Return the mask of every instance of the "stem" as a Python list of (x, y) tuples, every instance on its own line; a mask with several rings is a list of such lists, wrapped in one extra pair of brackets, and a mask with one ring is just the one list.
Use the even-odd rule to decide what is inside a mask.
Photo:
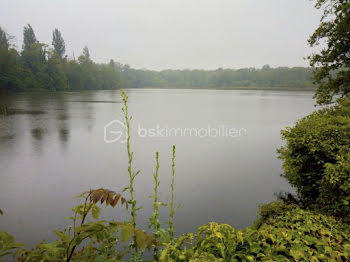
[[(76, 219), (77, 211), (75, 214), (73, 226), (74, 230), (73, 231), (73, 237), (70, 241), (67, 248), (67, 262), (69, 262), (71, 259), (73, 255), (76, 248), (76, 245), (73, 246), (70, 252), (69, 251), (70, 246), (73, 242), (76, 236), (80, 235), (80, 232), (76, 233), (75, 230), (76, 223)], [(83, 214), (82, 219), (80, 225), (80, 226), (84, 224), (85, 219), (91, 208), (91, 204), (87, 210), (86, 209), (87, 202), (91, 194), (91, 189), (89, 193), (87, 196), (86, 196), (84, 204)]]
[[(156, 152), (156, 170), (154, 176), (155, 187), (154, 188), (154, 204), (153, 206), (154, 210), (156, 213), (157, 214), (156, 219), (158, 219), (159, 204), (158, 201), (158, 192), (159, 182), (158, 178), (159, 166), (159, 152)], [(159, 230), (160, 226), (158, 223), (154, 225), (154, 229), (157, 231)]]
[[(156, 152), (156, 167), (155, 172), (153, 176), (154, 178), (154, 192), (153, 215), (154, 215), (150, 223), (150, 226), (153, 226), (154, 230), (154, 234), (158, 241), (159, 235), (160, 226), (159, 217), (159, 210), (158, 193), (159, 181), (158, 177), (159, 169), (159, 152)], [(154, 257), (155, 261), (158, 261), (159, 255), (159, 251), (157, 246), (155, 246), (154, 251)]]
[(173, 223), (175, 211), (174, 206), (174, 186), (175, 168), (175, 145), (173, 145), (172, 152), (172, 164), (171, 183), (171, 197), (170, 210), (169, 229), (169, 234), (171, 238), (172, 240), (174, 236), (174, 223)]
[[(126, 143), (128, 158), (128, 168), (129, 182), (130, 202), (132, 207), (131, 210), (131, 223), (135, 229), (136, 227), (136, 219), (137, 203), (134, 197), (134, 179), (136, 176), (138, 174), (132, 171), (132, 167), (133, 153), (131, 152), (130, 145), (130, 119), (131, 119), (128, 114), (128, 107), (127, 103), (128, 101), (128, 97), (124, 90), (121, 90), (121, 93), (124, 105), (122, 109), (124, 113), (125, 122), (126, 128)], [(133, 243), (136, 253), (137, 249), (136, 234), (134, 234), (133, 239)]]

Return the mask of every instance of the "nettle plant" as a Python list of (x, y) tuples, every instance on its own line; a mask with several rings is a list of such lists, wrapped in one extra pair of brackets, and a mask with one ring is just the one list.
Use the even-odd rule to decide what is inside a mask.
[[(171, 181), (171, 191), (170, 214), (167, 228), (163, 228), (159, 218), (159, 207), (168, 205), (158, 199), (158, 188), (160, 183), (158, 178), (159, 168), (159, 152), (156, 152), (156, 168), (153, 176), (154, 180), (153, 207), (153, 212), (149, 220), (149, 228), (154, 231), (150, 234), (141, 229), (137, 228), (136, 219), (137, 213), (143, 208), (138, 206), (134, 194), (134, 180), (140, 172), (133, 169), (133, 154), (130, 141), (130, 124), (131, 118), (128, 113), (128, 96), (122, 89), (123, 108), (126, 130), (126, 145), (128, 157), (128, 167), (129, 185), (123, 189), (121, 193), (128, 192), (130, 197), (126, 198), (119, 193), (105, 188), (93, 189), (84, 192), (76, 197), (83, 200), (80, 204), (72, 208), (73, 215), (68, 218), (72, 224), (63, 230), (54, 230), (58, 238), (55, 242), (48, 243), (42, 242), (33, 248), (27, 248), (22, 244), (15, 242), (14, 237), (4, 231), (0, 231), (0, 258), (12, 255), (19, 261), (35, 262), (40, 261), (60, 262), (65, 261), (106, 261), (110, 262), (123, 260), (134, 261), (142, 261), (146, 249), (152, 252), (154, 260), (159, 260), (161, 251), (170, 243), (174, 243), (174, 215), (177, 209), (174, 205), (175, 148), (173, 145)], [(114, 208), (118, 205), (130, 211), (130, 221), (108, 221), (99, 219), (102, 205)], [(0, 209), (0, 215), (4, 214)]]

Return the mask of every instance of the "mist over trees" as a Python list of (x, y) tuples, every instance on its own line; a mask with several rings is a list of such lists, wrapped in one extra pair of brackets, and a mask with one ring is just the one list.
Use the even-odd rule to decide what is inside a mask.
[(99, 64), (92, 61), (89, 48), (85, 46), (77, 60), (66, 55), (66, 48), (65, 41), (60, 31), (56, 27), (52, 33), (52, 42), (50, 46), (38, 40), (31, 25), (27, 24), (23, 30), (23, 45), (20, 51), (16, 49), (12, 43), (12, 37), (0, 27), (0, 90), (19, 91), (47, 90), (54, 91), (112, 89), (132, 87), (154, 87), (195, 88), (270, 88), (308, 88), (313, 87), (312, 79), (312, 68), (296, 67), (291, 68), (285, 67), (271, 68), (268, 64), (259, 69), (254, 68), (232, 69), (202, 70), (170, 70), (156, 71), (131, 68), (129, 65), (123, 65), (111, 59), (109, 63)]

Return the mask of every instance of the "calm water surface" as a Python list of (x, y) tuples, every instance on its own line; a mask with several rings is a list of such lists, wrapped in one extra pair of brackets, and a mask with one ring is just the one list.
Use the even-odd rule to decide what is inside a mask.
[[(151, 210), (152, 200), (147, 197), (152, 194), (153, 183), (154, 155), (157, 149), (160, 153), (160, 195), (163, 200), (169, 200), (171, 146), (175, 144), (177, 149), (176, 162), (176, 201), (182, 205), (176, 215), (175, 222), (178, 234), (195, 230), (198, 226), (213, 221), (228, 223), (235, 227), (240, 228), (250, 225), (256, 218), (258, 206), (275, 199), (275, 193), (291, 190), (288, 185), (281, 177), (281, 163), (276, 156), (276, 149), (283, 145), (279, 131), (315, 109), (311, 92), (220, 90), (190, 90), (132, 89), (127, 91), (130, 99), (129, 110), (132, 115), (132, 146), (135, 156), (135, 168), (142, 170), (136, 181), (136, 196), (143, 208), (138, 217), (139, 227), (146, 227)], [(120, 91), (96, 91), (92, 92), (47, 94), (28, 93), (0, 96), (0, 105), (5, 103), (11, 108), (46, 111), (46, 114), (23, 114), (0, 117), (0, 207), (6, 214), (0, 218), (0, 229), (14, 234), (18, 241), (32, 245), (37, 243), (44, 238), (50, 240), (54, 238), (53, 229), (62, 227), (68, 223), (64, 218), (71, 215), (71, 207), (78, 202), (74, 196), (90, 188), (105, 187), (119, 192), (128, 184), (126, 146), (119, 143), (104, 143), (104, 126), (113, 120), (122, 120)], [(239, 137), (207, 137), (183, 136), (171, 134), (167, 137), (138, 137), (138, 128), (157, 128), (163, 128), (218, 128), (223, 127), (247, 130)], [(123, 220), (128, 218), (127, 212), (119, 208), (103, 210), (103, 217)], [(166, 208), (160, 215), (164, 221), (168, 215)]]

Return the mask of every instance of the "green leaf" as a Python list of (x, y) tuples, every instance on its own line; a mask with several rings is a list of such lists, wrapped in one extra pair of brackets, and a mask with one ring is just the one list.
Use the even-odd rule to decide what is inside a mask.
[(146, 245), (147, 244), (146, 240), (147, 242), (147, 235), (141, 230), (136, 230), (136, 241), (138, 248), (142, 250)]
[(122, 237), (122, 242), (124, 243), (131, 238), (134, 234), (134, 229), (132, 225), (122, 225), (121, 227), (122, 229), (122, 233), (121, 231)]
[(77, 246), (81, 244), (82, 240), (81, 236), (76, 236), (72, 242), (72, 246)]
[(63, 232), (56, 230), (54, 230), (54, 232), (61, 240), (61, 241), (66, 243), (70, 241), (70, 236), (63, 233)]
[(255, 260), (253, 256), (248, 255), (247, 257), (246, 255), (246, 259), (250, 262), (254, 262)]
[(97, 220), (99, 217), (101, 209), (97, 206), (95, 205), (93, 205), (91, 210), (92, 214), (91, 212), (93, 218)]

